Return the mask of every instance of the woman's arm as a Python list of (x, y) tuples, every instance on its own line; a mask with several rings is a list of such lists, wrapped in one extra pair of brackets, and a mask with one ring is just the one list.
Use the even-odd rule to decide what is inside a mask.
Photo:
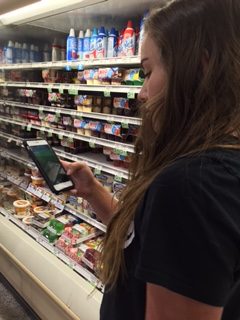
[(75, 189), (70, 192), (75, 195), (82, 197), (88, 201), (92, 207), (94, 211), (98, 217), (104, 224), (108, 224), (115, 210), (117, 205), (117, 201), (102, 185), (94, 176), (91, 170), (86, 163), (82, 162), (78, 162), (70, 163), (72, 162), (61, 161), (61, 162), (66, 170), (68, 175), (70, 175), (75, 185)]
[(220, 320), (223, 311), (223, 307), (217, 307), (206, 304), (189, 298), (182, 295), (169, 290), (161, 286), (153, 284), (147, 283), (146, 311), (145, 320)]

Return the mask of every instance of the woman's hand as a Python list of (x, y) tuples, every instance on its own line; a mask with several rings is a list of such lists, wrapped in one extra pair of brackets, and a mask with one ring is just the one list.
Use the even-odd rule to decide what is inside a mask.
[(91, 170), (87, 165), (85, 162), (72, 162), (62, 161), (61, 159), (61, 162), (67, 172), (68, 175), (70, 176), (74, 183), (75, 187), (75, 189), (71, 190), (71, 193), (78, 196), (88, 199), (91, 195), (94, 190), (94, 189), (99, 183), (95, 177), (94, 176)]

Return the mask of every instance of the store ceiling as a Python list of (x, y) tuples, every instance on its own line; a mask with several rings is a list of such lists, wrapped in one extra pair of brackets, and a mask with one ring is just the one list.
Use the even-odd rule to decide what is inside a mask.
[(41, 0), (0, 0), (0, 15), (4, 14), (13, 10), (15, 10), (25, 6), (28, 5), (32, 4), (36, 2), (38, 2)]

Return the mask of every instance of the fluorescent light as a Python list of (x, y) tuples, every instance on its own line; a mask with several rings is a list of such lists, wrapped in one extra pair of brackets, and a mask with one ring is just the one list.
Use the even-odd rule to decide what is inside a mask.
[(41, 0), (41, 1), (21, 8), (7, 13), (0, 16), (0, 25), (4, 25), (17, 24), (17, 25), (29, 22), (42, 18), (72, 10), (77, 9), (96, 4), (102, 2), (109, 1), (107, 0)]

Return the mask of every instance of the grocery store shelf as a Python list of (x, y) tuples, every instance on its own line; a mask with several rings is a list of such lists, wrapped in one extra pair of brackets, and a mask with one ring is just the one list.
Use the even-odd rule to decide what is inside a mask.
[(50, 112), (58, 114), (65, 114), (69, 115), (73, 117), (82, 117), (89, 118), (111, 122), (116, 122), (120, 123), (127, 124), (141, 125), (141, 119), (137, 118), (113, 115), (99, 113), (89, 112), (83, 112), (71, 109), (53, 107), (40, 105), (27, 104), (13, 101), (5, 100), (1, 100), (0, 98), (0, 104), (7, 105), (15, 107), (31, 109), (37, 110), (41, 112)]
[(113, 85), (93, 85), (77, 84), (55, 83), (32, 82), (0, 82), (0, 86), (3, 87), (10, 87), (33, 88), (41, 88), (48, 89), (53, 90), (51, 89), (66, 90), (72, 90), (77, 95), (79, 90), (80, 91), (103, 92), (105, 96), (109, 96), (111, 92), (114, 93), (122, 93), (133, 94), (137, 94), (140, 92), (141, 86)]
[[(95, 290), (94, 294), (90, 296), (93, 290), (93, 284), (100, 286), (98, 279), (92, 273), (80, 266), (73, 260), (63, 255), (61, 251), (46, 242), (39, 233), (29, 226), (24, 225), (21, 221), (15, 218), (8, 212), (1, 208), (0, 221), (0, 258), (1, 272), (13, 283), (15, 288), (19, 289), (21, 294), (43, 319), (70, 319), (93, 320), (99, 319), (99, 309), (102, 297), (102, 293), (98, 290)], [(37, 278), (37, 288), (28, 285), (28, 277)], [(44, 293), (48, 295), (43, 300), (42, 296), (35, 296), (40, 287), (44, 289)], [(16, 263), (25, 272), (25, 276), (15, 267)], [(7, 255), (14, 257), (14, 261), (11, 259), (8, 260), (4, 252), (10, 253)], [(55, 303), (55, 307), (49, 306), (52, 298)], [(66, 310), (58, 310), (61, 305), (65, 305)], [(70, 316), (63, 315), (63, 312), (67, 313), (69, 311)], [(84, 277), (79, 277), (78, 273)]]
[[(53, 147), (55, 151), (60, 158), (66, 159), (74, 161), (82, 161), (86, 162), (89, 167), (93, 168), (96, 174), (100, 174), (102, 171), (110, 174), (116, 176), (126, 179), (128, 179), (128, 171), (125, 169), (116, 167), (112, 165), (106, 160), (104, 154), (97, 154), (89, 152), (85, 153), (81, 153), (80, 155), (74, 155), (66, 152), (59, 148)], [(0, 155), (5, 155), (5, 158), (8, 157), (16, 160), (24, 164), (31, 166), (33, 165), (33, 162), (22, 156), (12, 150), (8, 150), (1, 147), (3, 153)], [(23, 139), (15, 137), (16, 136), (8, 134), (0, 131), (0, 137), (7, 139), (8, 142), (15, 141), (17, 145), (22, 146)]]
[(85, 68), (97, 67), (106, 66), (127, 66), (140, 65), (140, 56), (133, 56), (131, 57), (123, 57), (121, 58), (117, 57), (113, 58), (97, 59), (98, 58), (84, 60), (72, 61), (68, 62), (68, 61), (43, 62), (27, 63), (16, 64), (0, 65), (0, 70), (12, 70), (21, 69), (19, 70), (28, 69), (43, 69), (47, 68), (54, 69), (60, 69), (70, 67), (73, 69), (79, 69), (81, 70)]
[[(48, 189), (40, 187), (36, 187), (31, 184), (27, 185), (23, 183), (23, 179), (19, 177), (12, 176), (4, 172), (0, 172), (1, 177), (6, 179), (13, 184), (25, 192), (34, 195), (39, 198), (45, 201), (45, 202), (54, 204), (54, 206), (60, 210), (64, 210), (63, 209), (90, 224), (100, 230), (106, 233), (106, 226), (100, 222), (93, 218), (85, 214), (84, 213), (68, 204), (64, 204), (60, 196), (54, 194)], [(2, 157), (14, 159), (19, 162), (25, 165), (31, 165), (31, 162), (10, 152), (2, 151), (1, 154)]]
[(1, 121), (14, 124), (25, 128), (29, 131), (31, 131), (31, 129), (35, 129), (40, 131), (58, 135), (60, 137), (58, 138), (66, 137), (71, 139), (75, 139), (88, 142), (91, 146), (99, 145), (102, 146), (108, 147), (113, 149), (120, 150), (125, 153), (129, 152), (134, 153), (134, 146), (130, 144), (127, 144), (113, 141), (95, 137), (90, 137), (82, 135), (68, 131), (63, 130), (44, 127), (21, 121), (1, 116), (0, 117), (0, 123)]

